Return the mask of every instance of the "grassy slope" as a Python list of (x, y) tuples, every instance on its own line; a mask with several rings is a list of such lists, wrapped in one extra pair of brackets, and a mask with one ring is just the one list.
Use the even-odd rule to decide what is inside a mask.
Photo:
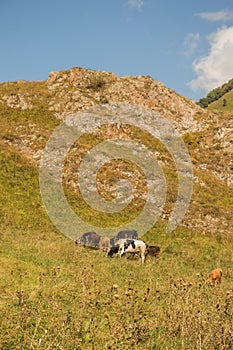
[[(75, 246), (73, 242), (60, 235), (53, 227), (47, 219), (41, 204), (37, 182), (37, 171), (33, 166), (25, 165), (25, 160), (19, 156), (15, 157), (13, 163), (11, 150), (4, 150), (4, 158), (6, 163), (4, 178), (8, 177), (8, 182), (1, 183), (1, 189), (5, 189), (1, 235), (1, 300), (0, 309), (1, 349), (102, 349), (106, 347), (114, 349), (181, 349), (200, 348), (200, 337), (202, 342), (202, 348), (209, 348), (214, 345), (220, 347), (224, 343), (232, 347), (232, 325), (233, 295), (226, 292), (232, 290), (232, 263), (233, 259), (232, 246), (221, 237), (207, 237), (181, 228), (169, 235), (164, 233), (164, 226), (161, 222), (145, 237), (146, 241), (160, 245), (162, 250), (158, 261), (148, 259), (145, 265), (141, 267), (138, 260), (108, 259), (103, 252)], [(216, 266), (221, 266), (225, 269), (223, 283), (220, 289), (212, 288), (206, 284), (207, 271)], [(15, 195), (6, 188), (15, 183)], [(12, 209), (10, 218), (7, 208)], [(216, 332), (221, 327), (222, 332)]]
[[(193, 349), (232, 348), (232, 315), (233, 305), (232, 282), (233, 272), (232, 267), (233, 257), (232, 242), (220, 236), (210, 237), (181, 227), (171, 234), (165, 234), (165, 222), (159, 221), (156, 225), (144, 238), (147, 242), (157, 244), (162, 248), (159, 260), (148, 259), (145, 265), (141, 267), (138, 260), (108, 259), (103, 252), (75, 246), (73, 242), (58, 233), (49, 220), (41, 203), (38, 180), (38, 168), (14, 147), (7, 144), (6, 140), (20, 138), (18, 126), (23, 124), (27, 128), (33, 122), (42, 133), (41, 148), (57, 122), (39, 102), (33, 111), (17, 111), (1, 106), (1, 139), (1, 150), (0, 187), (1, 199), (0, 206), (1, 224), (0, 287), (1, 291), (0, 304), (0, 349), (8, 350), (23, 349), (149, 349)], [(206, 206), (205, 211), (219, 208), (230, 210), (230, 195), (222, 184), (205, 180), (209, 185), (204, 189), (195, 184), (195, 200)], [(211, 288), (206, 282), (207, 273), (216, 266), (222, 266), (224, 273), (223, 283), (220, 289)], [(217, 191), (221, 196), (214, 196), (212, 190), (214, 186)], [(193, 216), (197, 207), (192, 206)], [(212, 194), (211, 203), (207, 202)]]
[[(230, 91), (222, 96), (221, 98), (214, 102), (209, 105), (208, 108), (210, 110), (219, 110), (227, 112), (232, 112), (233, 110), (233, 90)], [(223, 103), (224, 98), (227, 102), (227, 104), (224, 108)]]

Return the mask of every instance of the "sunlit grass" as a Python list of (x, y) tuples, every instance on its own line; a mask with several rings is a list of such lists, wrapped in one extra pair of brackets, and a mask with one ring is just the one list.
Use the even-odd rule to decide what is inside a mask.
[[(101, 349), (105, 348), (146, 349), (151, 348), (166, 349), (178, 349), (201, 348), (200, 341), (203, 347), (207, 348), (214, 345), (220, 347), (225, 344), (229, 349), (232, 345), (232, 308), (233, 304), (232, 283), (232, 248), (225, 242), (220, 243), (216, 240), (185, 232), (177, 232), (171, 236), (166, 234), (152, 235), (150, 242), (159, 243), (162, 249), (159, 259), (148, 259), (143, 266), (137, 258), (131, 259), (115, 257), (110, 259), (101, 251), (79, 247), (64, 237), (49, 233), (43, 237), (37, 232), (12, 238), (9, 231), (2, 244), (1, 266), (5, 267), (1, 274), (1, 331), (3, 335), (1, 345), (3, 349), (28, 349), (33, 348), (75, 349), (92, 348)], [(215, 289), (208, 284), (208, 271), (219, 262), (224, 269), (224, 277), (221, 287)], [(223, 332), (215, 332), (219, 327)]]
[(231, 90), (225, 94), (219, 99), (216, 101), (212, 103), (208, 106), (208, 110), (220, 110), (226, 112), (232, 112), (233, 110), (233, 91)]

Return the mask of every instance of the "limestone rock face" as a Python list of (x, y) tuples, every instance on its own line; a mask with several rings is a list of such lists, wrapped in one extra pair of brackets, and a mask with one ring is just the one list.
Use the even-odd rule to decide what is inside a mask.
[(195, 117), (195, 114), (204, 112), (195, 102), (177, 94), (175, 91), (168, 88), (162, 83), (153, 79), (149, 76), (137, 76), (119, 77), (111, 73), (88, 70), (81, 68), (74, 68), (68, 71), (50, 73), (49, 77), (47, 81), (49, 91), (51, 92), (50, 109), (56, 113), (57, 117), (63, 119), (67, 115), (101, 103), (114, 102), (126, 102), (138, 105), (143, 105), (155, 111), (172, 120), (180, 131), (191, 130), (196, 131), (201, 127)]
[[(208, 112), (197, 105), (194, 101), (177, 94), (175, 91), (168, 88), (162, 83), (153, 79), (149, 76), (137, 76), (119, 77), (111, 73), (84, 69), (82, 68), (75, 68), (65, 71), (50, 73), (47, 83), (50, 92), (49, 109), (55, 113), (57, 117), (64, 120), (69, 115), (101, 103), (127, 102), (135, 105), (139, 105), (147, 107), (172, 121), (178, 131), (182, 134), (193, 133), (204, 134), (201, 141), (197, 147), (193, 150), (201, 160), (199, 165), (201, 169), (206, 169), (219, 179), (227, 182), (228, 186), (233, 186), (233, 177), (231, 169), (232, 165), (232, 118), (223, 118), (222, 113), (213, 112)], [(218, 162), (214, 161), (217, 154)], [(219, 155), (226, 154), (223, 158)]]

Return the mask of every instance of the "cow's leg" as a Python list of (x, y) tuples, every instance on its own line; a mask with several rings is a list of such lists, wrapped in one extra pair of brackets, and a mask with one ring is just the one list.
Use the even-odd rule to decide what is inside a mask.
[(120, 258), (124, 255), (125, 251), (124, 253), (124, 249), (121, 250), (119, 256), (120, 254)]
[(141, 256), (141, 259), (142, 265), (145, 261), (145, 255), (143, 253)]
[(142, 265), (145, 261), (146, 249), (140, 248), (140, 254)]

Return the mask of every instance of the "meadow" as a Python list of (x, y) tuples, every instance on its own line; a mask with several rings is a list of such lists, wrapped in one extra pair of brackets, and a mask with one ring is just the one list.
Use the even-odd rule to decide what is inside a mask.
[[(26, 141), (35, 152), (42, 150), (51, 132), (59, 123), (41, 102), (32, 111), (8, 108), (1, 103), (0, 108), (1, 125), (0, 138), (0, 277), (0, 350), (41, 350), (118, 349), (205, 350), (233, 350), (233, 246), (232, 231), (227, 234), (209, 234), (200, 230), (181, 225), (171, 233), (166, 233), (166, 219), (161, 219), (142, 238), (146, 243), (160, 246), (161, 250), (158, 259), (148, 258), (143, 266), (137, 257), (108, 258), (106, 252), (79, 246), (56, 230), (46, 214), (40, 195), (38, 167), (32, 159), (31, 154), (22, 151)], [(232, 193), (228, 186), (196, 166), (194, 170), (200, 181), (195, 183), (189, 214), (189, 218), (195, 218), (200, 212), (203, 218), (212, 215), (218, 217), (221, 228), (222, 217), (230, 224), (232, 217)], [(165, 165), (164, 170), (168, 183), (167, 202), (165, 206), (166, 216), (170, 212), (176, 198), (177, 190), (177, 175), (174, 171), (174, 165), (158, 142), (154, 144), (147, 134), (142, 136), (153, 151), (162, 150), (161, 158)], [(195, 153), (197, 140), (204, 139), (205, 135), (186, 136), (194, 165), (198, 164), (200, 155)], [(208, 277), (211, 270), (220, 266), (223, 271), (222, 285), (215, 288), (209, 284)], [(83, 211), (83, 216), (87, 215), (86, 208), (78, 208), (79, 193), (72, 192), (73, 188), (66, 188), (66, 195), (74, 209)], [(42, 83), (38, 83), (37, 87), (39, 99)], [(112, 220), (115, 225), (122, 217), (115, 217)], [(93, 143), (93, 137), (85, 147), (84, 151)], [(95, 217), (96, 223), (103, 222), (103, 218)], [(36, 132), (36, 141), (29, 138)], [(140, 135), (139, 131), (135, 130), (136, 140)], [(142, 179), (139, 197), (144, 185)], [(201, 185), (202, 180), (206, 186)]]
[[(201, 237), (193, 232), (183, 231), (164, 235), (157, 229), (150, 232), (150, 237), (146, 237), (147, 242), (160, 244), (161, 252), (158, 259), (148, 258), (143, 266), (137, 258), (118, 257), (108, 258), (105, 252), (75, 245), (74, 242), (50, 230), (27, 232), (10, 232), (6, 230), (1, 241), (1, 288), (0, 319), (1, 337), (0, 348), (5, 350), (16, 349), (175, 349), (233, 349), (233, 330), (232, 325), (233, 309), (232, 268), (233, 252), (231, 243), (219, 238)], [(208, 281), (208, 272), (217, 265), (223, 268), (223, 280), (220, 287), (212, 287)]]

